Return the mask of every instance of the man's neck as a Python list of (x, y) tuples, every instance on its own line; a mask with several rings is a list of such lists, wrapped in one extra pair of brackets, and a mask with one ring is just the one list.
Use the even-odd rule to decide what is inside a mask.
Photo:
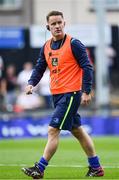
[(64, 33), (63, 35), (55, 37), (53, 37), (53, 41), (58, 41), (59, 40), (64, 39), (65, 35)]

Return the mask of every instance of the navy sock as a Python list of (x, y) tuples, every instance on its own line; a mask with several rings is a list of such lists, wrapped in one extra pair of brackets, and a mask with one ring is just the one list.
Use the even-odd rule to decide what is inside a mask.
[(41, 172), (44, 172), (45, 169), (48, 164), (47, 160), (44, 159), (44, 157), (41, 157), (40, 161), (38, 163), (39, 168)]
[(96, 157), (89, 157), (88, 160), (89, 166), (94, 167), (92, 168), (96, 168), (100, 167), (99, 159), (98, 156), (94, 156)]

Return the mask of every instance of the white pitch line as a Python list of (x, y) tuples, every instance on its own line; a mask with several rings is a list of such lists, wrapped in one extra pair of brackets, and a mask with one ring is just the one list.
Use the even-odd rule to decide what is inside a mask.
[[(49, 167), (58, 167), (61, 168), (59, 167), (64, 168), (86, 168), (86, 166), (82, 165), (55, 165), (51, 164), (53, 165), (49, 165)], [(0, 164), (1, 168), (3, 166), (9, 167), (20, 166), (21, 167), (28, 166), (30, 165), (24, 164)], [(119, 169), (119, 165), (104, 165), (103, 168), (106, 168), (109, 169), (107, 168), (112, 169)]]
[[(86, 168), (88, 166), (80, 165), (48, 165), (51, 167), (62, 167), (66, 168), (64, 167), (71, 168), (69, 167), (74, 168)], [(114, 168), (119, 169), (119, 165), (112, 165), (114, 166), (110, 165), (104, 165), (103, 168), (111, 168), (111, 169), (113, 168), (116, 169)]]

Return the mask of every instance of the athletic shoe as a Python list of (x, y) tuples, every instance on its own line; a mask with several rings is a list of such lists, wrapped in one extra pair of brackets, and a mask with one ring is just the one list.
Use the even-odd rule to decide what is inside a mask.
[(34, 179), (42, 179), (44, 175), (44, 172), (41, 172), (39, 168), (38, 163), (34, 163), (36, 164), (32, 167), (24, 168), (22, 168), (22, 170), (26, 175), (30, 176)]
[(86, 175), (86, 176), (91, 177), (97, 177), (104, 176), (104, 171), (102, 167), (101, 166), (97, 168), (93, 168), (89, 166), (89, 169)]

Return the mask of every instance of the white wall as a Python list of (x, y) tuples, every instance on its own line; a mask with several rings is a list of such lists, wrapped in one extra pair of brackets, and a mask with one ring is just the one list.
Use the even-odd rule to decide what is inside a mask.
[[(92, 24), (96, 22), (96, 19), (95, 12), (91, 12), (90, 9), (91, 7), (90, 0), (33, 0), (33, 5), (34, 3), (33, 9), (34, 15), (33, 13), (34, 19), (33, 17), (34, 24), (46, 25), (45, 24), (46, 21), (45, 18), (48, 12), (52, 10), (56, 10), (63, 11), (67, 24), (87, 23), (92, 23)], [(114, 11), (116, 12), (111, 11), (113, 12), (107, 12), (106, 15), (106, 21), (110, 24), (118, 24), (119, 22), (119, 11)]]

